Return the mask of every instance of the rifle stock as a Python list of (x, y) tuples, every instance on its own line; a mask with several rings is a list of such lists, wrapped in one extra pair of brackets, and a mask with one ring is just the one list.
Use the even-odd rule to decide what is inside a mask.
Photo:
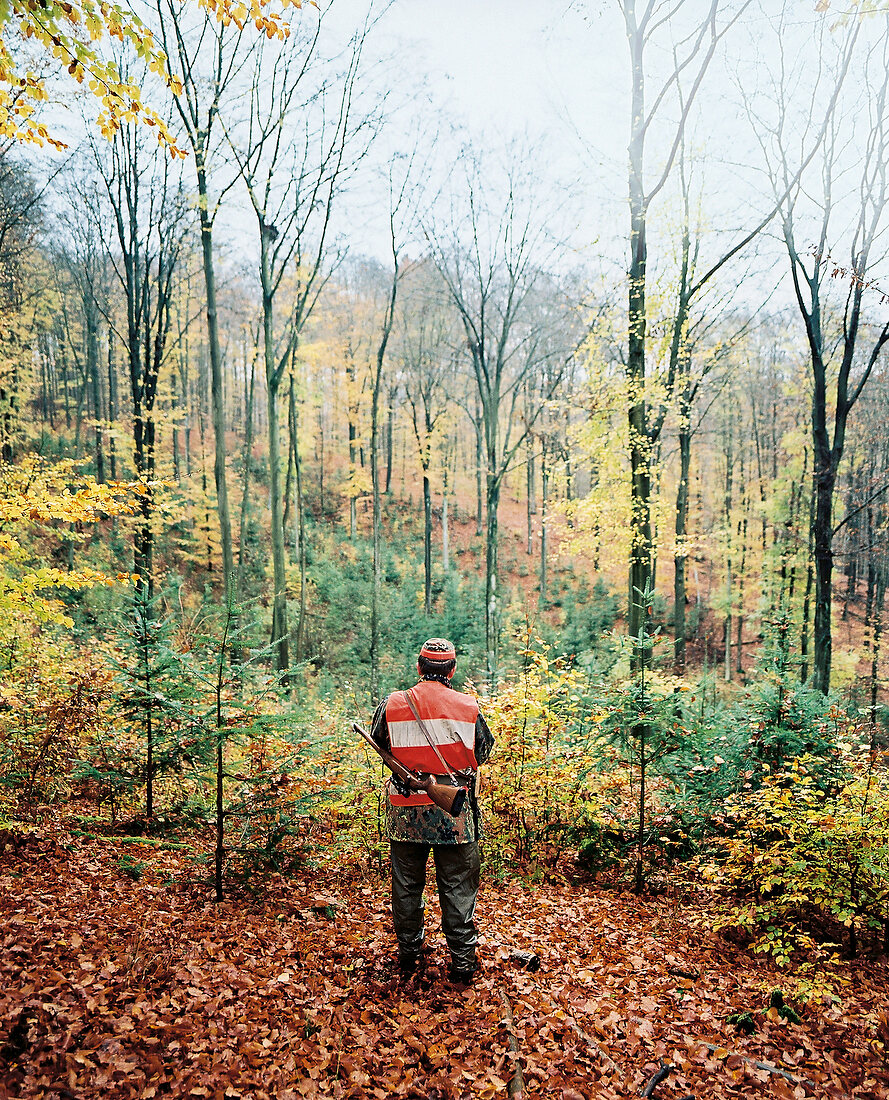
[(381, 758), (385, 764), (396, 776), (415, 790), (424, 792), (435, 805), (454, 817), (459, 816), (465, 805), (467, 794), (467, 788), (435, 783), (431, 776), (425, 780), (421, 780), (390, 753), (376, 744), (364, 728), (354, 721), (351, 727)]

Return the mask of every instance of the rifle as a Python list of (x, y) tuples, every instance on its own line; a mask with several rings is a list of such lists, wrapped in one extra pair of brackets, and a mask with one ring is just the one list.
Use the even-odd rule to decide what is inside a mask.
[(377, 745), (364, 728), (355, 721), (351, 727), (380, 757), (393, 774), (414, 790), (421, 791), (427, 795), (431, 801), (452, 816), (457, 817), (463, 810), (467, 796), (467, 788), (437, 783), (432, 775), (423, 778), (408, 769), (389, 752)]

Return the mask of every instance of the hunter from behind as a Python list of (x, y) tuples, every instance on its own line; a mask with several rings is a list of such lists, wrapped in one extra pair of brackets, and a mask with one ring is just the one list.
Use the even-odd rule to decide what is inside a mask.
[[(377, 747), (400, 764), (387, 781), (386, 817), (391, 856), (393, 925), (398, 945), (398, 965), (404, 974), (415, 971), (423, 949), (425, 932), (423, 897), (428, 857), (432, 850), (442, 914), (442, 928), (450, 951), (450, 979), (459, 984), (470, 984), (477, 969), (475, 909), (479, 884), (481, 821), (476, 793), (478, 767), (489, 759), (494, 740), (473, 696), (455, 690), (450, 684), (456, 667), (456, 653), (452, 642), (433, 638), (424, 644), (418, 656), (418, 684), (405, 691), (396, 691), (381, 702), (374, 715), (371, 736)], [(448, 788), (458, 788), (454, 798), (440, 796)]]

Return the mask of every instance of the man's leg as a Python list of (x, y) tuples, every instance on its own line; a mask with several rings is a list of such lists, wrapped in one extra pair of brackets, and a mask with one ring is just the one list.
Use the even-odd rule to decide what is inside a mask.
[(430, 847), (426, 844), (391, 840), (390, 851), (392, 878), (392, 909), (393, 925), (398, 943), (399, 963), (407, 968), (415, 965), (423, 944), (424, 934), (424, 915), (423, 894), (426, 877), (426, 868)]
[(452, 970), (466, 977), (476, 968), (476, 948), (478, 936), (474, 919), (479, 882), (480, 861), (477, 843), (433, 846), (438, 890), (442, 914), (442, 927), (450, 950)]

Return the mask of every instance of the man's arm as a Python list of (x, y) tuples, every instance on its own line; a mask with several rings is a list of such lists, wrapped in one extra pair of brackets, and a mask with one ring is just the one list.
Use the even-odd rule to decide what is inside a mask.
[[(371, 729), (371, 739), (379, 746), (386, 751), (391, 752), (391, 743), (386, 716), (386, 709), (388, 698), (381, 700), (374, 714)], [(414, 793), (411, 787), (399, 779), (397, 775), (392, 774), (388, 780), (399, 795), (406, 797)]]
[(481, 765), (488, 761), (494, 745), (494, 739), (484, 718), (480, 711), (476, 719), (475, 730), (475, 740), (474, 753), (478, 764)]
[(386, 709), (387, 699), (383, 699), (378, 705), (374, 714), (371, 727), (371, 737), (378, 746), (386, 751), (391, 751), (391, 743), (386, 716)]

